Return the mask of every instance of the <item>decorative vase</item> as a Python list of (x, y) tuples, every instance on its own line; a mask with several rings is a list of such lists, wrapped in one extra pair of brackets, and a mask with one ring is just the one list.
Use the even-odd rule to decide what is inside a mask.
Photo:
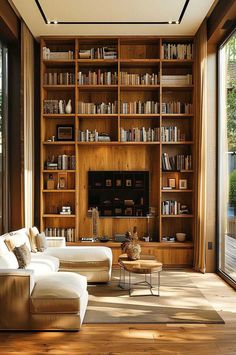
[(66, 106), (65, 110), (67, 114), (69, 114), (73, 111), (72, 110), (71, 100), (69, 100)]
[(131, 243), (127, 243), (125, 250), (126, 254), (127, 254), (128, 260), (139, 260), (140, 258), (141, 250), (141, 246), (138, 244), (134, 242), (129, 242)]

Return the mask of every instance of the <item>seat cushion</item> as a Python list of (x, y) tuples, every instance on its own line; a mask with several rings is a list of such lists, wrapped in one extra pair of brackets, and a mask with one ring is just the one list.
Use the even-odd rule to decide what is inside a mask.
[(53, 273), (49, 275), (39, 277), (37, 281), (31, 296), (30, 305), (31, 313), (78, 313), (80, 310), (80, 299), (84, 293), (87, 293), (87, 282), (86, 277), (74, 273), (66, 272), (61, 272), (59, 273)]
[(97, 246), (95, 247), (77, 246), (73, 247), (67, 246), (69, 247), (51, 247), (47, 249), (43, 254), (52, 255), (56, 257), (61, 261), (89, 263), (94, 264), (92, 263), (100, 262), (104, 265), (105, 264), (108, 266), (112, 264), (112, 253), (110, 248)]
[(37, 252), (39, 253), (31, 253), (31, 263), (27, 266), (27, 270), (28, 269), (34, 270), (35, 274), (36, 275), (40, 275), (45, 273), (56, 272), (59, 270), (59, 259), (55, 257), (48, 255), (44, 255), (44, 253)]

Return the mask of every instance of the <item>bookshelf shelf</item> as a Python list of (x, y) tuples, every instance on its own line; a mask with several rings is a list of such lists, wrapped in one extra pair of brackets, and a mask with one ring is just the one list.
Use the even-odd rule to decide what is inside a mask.
[(66, 189), (62, 190), (43, 190), (43, 193), (74, 193), (75, 191), (75, 189)]
[(190, 214), (184, 214), (180, 215), (161, 215), (161, 218), (194, 218), (194, 215)]
[(181, 189), (183, 190), (175, 189), (166, 190), (168, 189), (162, 189), (161, 192), (164, 193), (191, 193), (194, 191), (191, 189)]
[(100, 84), (102, 85), (78, 85), (78, 89), (81, 91), (94, 91), (92, 90), (96, 91), (115, 90), (113, 91), (117, 90), (118, 86), (119, 85), (104, 85)]
[(43, 214), (42, 217), (45, 218), (74, 218), (77, 217), (73, 214), (68, 215), (52, 214)]
[(54, 91), (59, 90), (73, 90), (75, 89), (75, 85), (43, 85), (43, 89), (48, 90)]
[[(196, 172), (193, 168), (195, 147), (194, 118), (194, 86), (194, 59), (167, 59), (164, 43), (174, 45), (183, 44), (188, 46), (193, 44), (193, 37), (123, 36), (95, 37), (76, 36), (72, 37), (41, 37), (41, 126), (40, 165), (41, 169), (40, 190), (40, 226), (42, 230), (58, 228), (64, 229), (71, 228), (75, 231), (75, 243), (82, 237), (91, 233), (91, 220), (88, 215), (88, 194), (89, 186), (88, 171), (130, 171), (132, 181), (132, 171), (148, 171), (150, 176), (149, 191), (149, 208), (154, 210), (152, 217), (142, 216), (125, 216), (124, 210), (118, 215), (114, 204), (113, 217), (106, 215), (105, 210), (99, 212), (104, 215), (99, 224), (100, 234), (112, 236), (116, 233), (122, 233), (136, 226), (140, 237), (145, 235), (148, 229), (155, 244), (170, 245), (169, 243), (161, 243), (163, 236), (175, 236), (177, 232), (186, 232), (188, 243), (172, 243), (171, 246), (178, 245), (182, 246), (181, 257), (185, 257), (187, 250), (184, 245), (189, 245), (193, 248), (194, 235), (196, 188)], [(174, 198), (179, 205), (188, 206), (177, 211), (192, 211), (190, 215), (162, 215), (162, 201)], [(74, 141), (53, 141), (57, 135), (57, 125), (74, 128)], [(66, 104), (71, 100), (72, 114), (44, 114), (44, 107), (46, 112), (64, 112), (59, 105), (60, 100)], [(62, 206), (71, 206), (72, 215), (62, 215), (44, 212), (58, 212)], [(135, 214), (142, 214), (138, 209), (141, 199), (141, 190), (137, 189), (138, 201), (134, 202)], [(90, 141), (100, 136), (109, 137), (111, 141)], [(76, 169), (71, 170), (47, 169), (46, 167), (71, 167)], [(102, 113), (94, 114), (85, 114), (80, 112), (116, 112), (111, 114)], [(123, 189), (124, 200), (130, 200), (127, 190)], [(166, 165), (162, 158), (169, 156), (171, 165)], [(53, 189), (46, 189), (51, 178), (54, 182)], [(75, 59), (43, 59), (54, 56)], [(68, 164), (58, 165), (62, 158), (68, 159)], [(56, 190), (60, 180), (66, 189)], [(190, 170), (163, 170), (171, 166), (175, 169), (185, 168)], [(162, 186), (175, 186), (177, 189), (165, 190)], [(105, 198), (106, 191), (102, 190), (99, 200)], [(179, 53), (178, 58), (192, 58)], [(100, 201), (97, 205), (101, 208), (107, 206)], [(176, 265), (181, 263), (176, 255)], [(51, 85), (60, 81), (63, 85)], [(190, 164), (186, 164), (184, 158), (189, 159)], [(135, 111), (143, 113), (122, 113)], [(161, 113), (170, 111), (182, 113)], [(186, 185), (187, 189), (178, 189)], [(110, 82), (114, 84), (97, 84)], [(181, 164), (176, 163), (180, 157)], [(67, 82), (74, 85), (64, 85)]]

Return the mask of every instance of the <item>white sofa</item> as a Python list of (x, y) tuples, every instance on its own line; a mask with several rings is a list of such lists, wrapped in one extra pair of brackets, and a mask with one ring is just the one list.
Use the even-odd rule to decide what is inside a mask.
[[(41, 253), (31, 253), (31, 261), (26, 269), (19, 269), (19, 265), (14, 253), (7, 248), (5, 241), (8, 235), (2, 235), (0, 240), (0, 330), (12, 329), (23, 330), (76, 330), (80, 329), (86, 310), (88, 300), (87, 283), (87, 277), (91, 271), (91, 279), (100, 282), (108, 281), (111, 273), (112, 257), (111, 251), (105, 247), (50, 247)], [(15, 245), (19, 246), (25, 243), (30, 250), (31, 248), (28, 236), (28, 230), (22, 229), (12, 233)], [(84, 275), (78, 273), (67, 271), (83, 271)], [(62, 260), (64, 264), (60, 265)]]

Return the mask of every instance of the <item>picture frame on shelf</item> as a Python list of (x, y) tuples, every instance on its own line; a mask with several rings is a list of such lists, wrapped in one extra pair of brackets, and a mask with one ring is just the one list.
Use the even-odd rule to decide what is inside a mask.
[(180, 179), (179, 182), (179, 189), (182, 190), (187, 189), (187, 179)]
[(174, 178), (169, 178), (168, 181), (168, 186), (173, 189), (177, 188), (176, 187), (176, 179)]
[(67, 173), (58, 173), (58, 184), (57, 186), (58, 190), (63, 190), (67, 189)]
[(125, 186), (128, 187), (132, 187), (132, 179), (126, 179), (125, 182)]
[(73, 141), (74, 139), (74, 125), (70, 124), (65, 124), (63, 125), (57, 125), (57, 141)]

